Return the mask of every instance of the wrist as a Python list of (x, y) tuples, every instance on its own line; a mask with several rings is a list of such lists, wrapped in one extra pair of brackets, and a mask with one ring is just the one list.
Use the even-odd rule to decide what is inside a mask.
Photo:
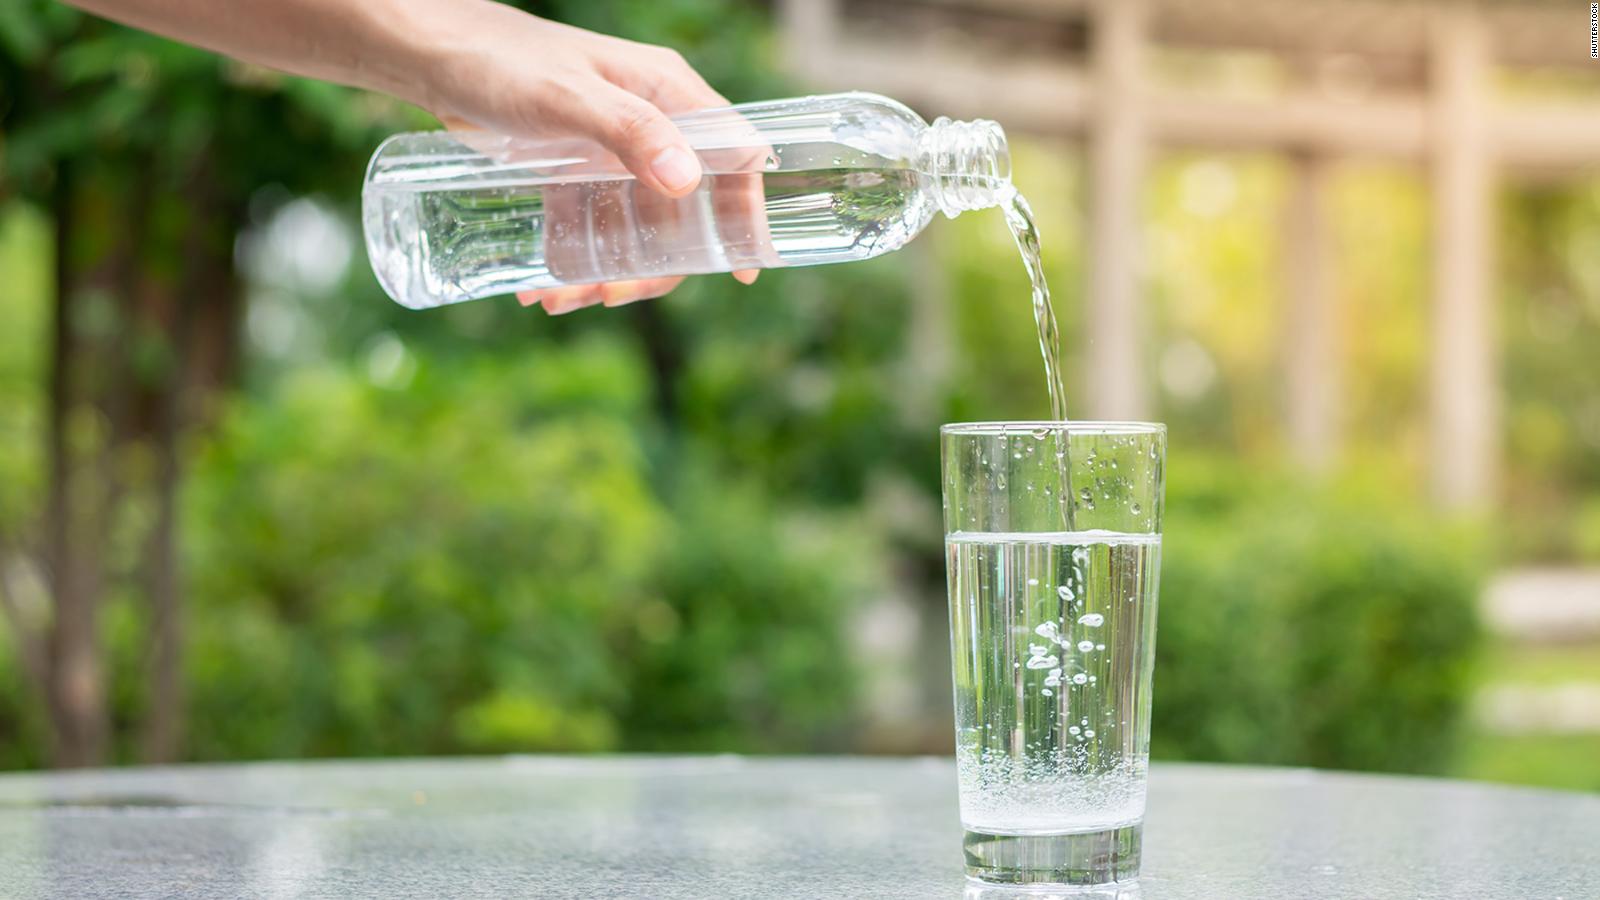
[(364, 57), (370, 61), (363, 74), (370, 80), (368, 86), (443, 116), (454, 111), (455, 85), (463, 80), (462, 72), (473, 57), (472, 44), (466, 24), (479, 18), (481, 6), (500, 7), (492, 0), (452, 0), (446, 4), (436, 0), (391, 0), (363, 5), (370, 20), (373, 42)]

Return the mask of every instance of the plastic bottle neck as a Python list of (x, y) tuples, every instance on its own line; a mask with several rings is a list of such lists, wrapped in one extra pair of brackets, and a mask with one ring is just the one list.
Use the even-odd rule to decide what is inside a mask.
[(989, 120), (956, 121), (940, 116), (927, 130), (920, 141), (919, 154), (920, 169), (930, 177), (933, 196), (940, 210), (952, 218), (962, 212), (999, 205), (1001, 192), (1010, 187), (1010, 157), (1005, 135), (999, 124)]

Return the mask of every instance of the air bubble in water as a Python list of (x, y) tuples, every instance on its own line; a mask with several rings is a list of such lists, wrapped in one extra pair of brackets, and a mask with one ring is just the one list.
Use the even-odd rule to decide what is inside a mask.
[(1105, 646), (1102, 642), (1095, 645), (1095, 650), (1104, 650)]
[(1135, 502), (1130, 505), (1130, 510), (1133, 515), (1137, 515), (1141, 514), (1142, 510), (1140, 504)]
[(1087, 683), (1089, 677), (1084, 673), (1080, 673), (1073, 674), (1072, 681), (1076, 684), (1081, 685)]
[(1094, 642), (1088, 640), (1084, 640), (1079, 642), (1077, 646), (1079, 651), (1087, 653), (1093, 651), (1095, 648)]
[(1060, 585), (1057, 590), (1059, 597), (1065, 602), (1072, 602), (1074, 599), (1074, 593), (1068, 585)]
[(1032, 433), (1033, 437), (1041, 441), (1047, 439), (1050, 433), (1049, 429), (1045, 427), (1036, 428)]
[(1080, 726), (1074, 725), (1069, 727), (1069, 733), (1075, 735), (1079, 734), (1081, 731)]
[(1089, 613), (1079, 616), (1078, 623), (1091, 627), (1099, 627), (1103, 624), (1104, 618), (1103, 614), (1093, 613)]
[[(1037, 626), (1034, 631), (1040, 636), (1052, 641), (1058, 640), (1059, 636), (1058, 625), (1053, 621), (1046, 621)], [(1030, 649), (1034, 646), (1030, 644)]]
[(1030, 657), (1026, 664), (1027, 668), (1031, 670), (1036, 670), (1057, 668), (1061, 665), (1058, 657), (1054, 655), (1040, 656)]
[(1013, 452), (1013, 458), (1018, 460), (1022, 459), (1022, 452)]
[(1083, 732), (1086, 737), (1091, 738), (1095, 737), (1096, 733), (1093, 729), (1088, 729)]
[(1029, 586), (1035, 586), (1039, 583), (1037, 578), (1031, 578), (1026, 581)]
[(1041, 694), (1044, 696), (1052, 696), (1053, 692), (1050, 688), (1046, 687), (1041, 689)]

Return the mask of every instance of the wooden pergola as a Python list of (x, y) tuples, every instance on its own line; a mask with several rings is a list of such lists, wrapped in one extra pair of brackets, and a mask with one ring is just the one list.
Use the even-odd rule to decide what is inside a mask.
[[(1284, 212), (1286, 423), (1291, 444), (1307, 466), (1325, 467), (1338, 451), (1341, 411), (1335, 276), (1325, 211), (1331, 160), (1350, 157), (1401, 159), (1423, 167), (1432, 195), (1430, 470), (1436, 499), (1452, 508), (1483, 507), (1495, 499), (1501, 407), (1493, 308), (1493, 187), (1498, 177), (1516, 174), (1564, 175), (1600, 165), (1600, 90), (1591, 97), (1500, 99), (1494, 81), (1503, 70), (1549, 70), (1562, 79), (1600, 76), (1600, 60), (1590, 59), (1588, 6), (1567, 0), (1482, 3), (1403, 0), (783, 0), (780, 9), (790, 70), (819, 88), (875, 90), (950, 116), (996, 118), (1013, 131), (1082, 139), (1087, 163), (1087, 370), (1082, 381), (1094, 418), (1136, 418), (1150, 414), (1140, 288), (1140, 188), (1152, 152), (1163, 147), (1278, 152), (1288, 161), (1294, 176)], [(1226, 56), (1257, 62), (1264, 75), (1243, 90), (1174, 76), (1188, 62)]]

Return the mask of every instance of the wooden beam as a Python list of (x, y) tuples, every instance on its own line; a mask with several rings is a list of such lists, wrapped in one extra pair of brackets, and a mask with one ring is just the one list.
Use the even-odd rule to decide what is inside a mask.
[[(1475, 9), (1487, 26), (1487, 52), (1497, 63), (1544, 68), (1589, 68), (1585, 4), (1579, 4), (1575, 14), (1572, 0), (1513, 0), (1471, 4), (1407, 0), (1146, 0), (1149, 11), (1148, 35), (1152, 48), (1261, 52), (1283, 55), (1340, 54), (1392, 61), (1403, 60), (1424, 69), (1430, 51), (1430, 17)], [(907, 10), (981, 12), (1004, 18), (1030, 18), (1045, 22), (1081, 22), (1095, 5), (1085, 0), (858, 0), (854, 6), (903, 17)], [(803, 5), (810, 0), (787, 0), (786, 5)]]
[(1485, 38), (1481, 22), (1466, 7), (1434, 21), (1432, 79), (1434, 93), (1432, 190), (1433, 222), (1432, 351), (1430, 377), (1431, 470), (1434, 495), (1444, 506), (1459, 509), (1481, 508), (1493, 501), (1498, 460), (1498, 390), (1491, 290), (1491, 147), (1484, 118), (1487, 66)]
[[(1030, 61), (991, 62), (947, 49), (913, 51), (893, 46), (874, 47), (846, 38), (824, 52), (796, 52), (796, 71), (820, 89), (864, 89), (878, 91), (925, 109), (959, 118), (995, 118), (1013, 132), (1081, 137), (1086, 130), (1091, 104), (1087, 73), (1079, 67)], [(1420, 96), (1391, 96), (1344, 102), (1305, 88), (1270, 97), (1229, 97), (1182, 88), (1148, 86), (1144, 89), (1148, 140), (1163, 147), (1244, 151), (1290, 151), (1313, 147), (1326, 154), (1422, 161), (1432, 129), (1430, 105)], [(1534, 170), (1542, 174), (1583, 171), (1600, 164), (1600, 101), (1573, 101), (1503, 106), (1483, 113), (1494, 156), (1504, 168)]]
[(1095, 8), (1090, 67), (1094, 90), (1087, 139), (1087, 331), (1088, 335), (1086, 385), (1090, 416), (1100, 419), (1141, 419), (1149, 414), (1141, 316), (1140, 228), (1146, 135), (1142, 105), (1146, 16), (1145, 0), (1103, 0)]

